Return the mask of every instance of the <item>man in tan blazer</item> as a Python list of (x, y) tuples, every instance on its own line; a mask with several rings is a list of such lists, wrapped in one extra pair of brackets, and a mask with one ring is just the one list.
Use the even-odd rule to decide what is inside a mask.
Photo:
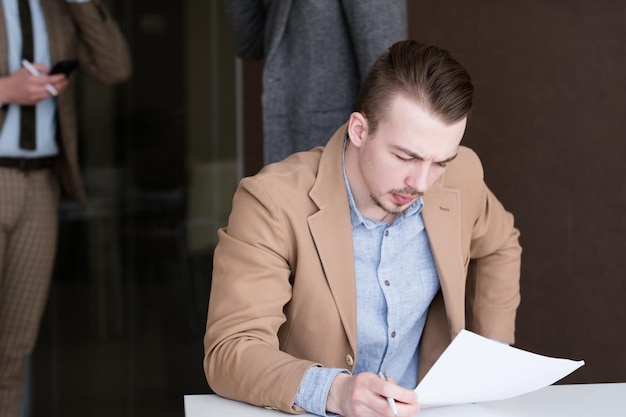
[[(19, 416), (25, 358), (32, 352), (47, 298), (57, 238), (57, 214), (60, 191), (84, 204), (86, 200), (80, 173), (77, 154), (77, 121), (73, 77), (68, 78), (63, 74), (49, 75), (48, 71), (56, 63), (67, 60), (78, 60), (80, 69), (102, 82), (109, 84), (121, 82), (130, 76), (131, 64), (128, 46), (118, 26), (100, 0), (1, 0), (0, 5), (0, 160), (0, 415), (10, 417)], [(34, 145), (29, 147), (19, 141), (26, 131), (21, 122), (25, 114), (33, 109), (36, 116)], [(23, 67), (22, 59), (27, 59), (38, 74), (33, 74)]]
[[(219, 231), (204, 343), (204, 368), (210, 388), (222, 396), (291, 413), (309, 412), (322, 415), (329, 412), (347, 416), (392, 415), (385, 397), (395, 398), (399, 416), (412, 416), (420, 407), (413, 388), (459, 331), (465, 328), (494, 339), (513, 344), (516, 311), (520, 300), (519, 286), (521, 249), (513, 219), (484, 183), (481, 163), (474, 152), (460, 145), (472, 103), (473, 87), (469, 74), (447, 51), (408, 40), (395, 44), (375, 62), (360, 91), (356, 110), (324, 147), (297, 154), (264, 168), (259, 174), (242, 180), (235, 194), (228, 226)], [(385, 370), (394, 380), (382, 381), (376, 373)]]

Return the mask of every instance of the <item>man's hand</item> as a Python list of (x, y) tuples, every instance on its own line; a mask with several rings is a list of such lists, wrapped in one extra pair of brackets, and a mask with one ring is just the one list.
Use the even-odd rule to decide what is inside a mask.
[(47, 75), (49, 70), (46, 66), (39, 64), (32, 64), (42, 75), (32, 75), (26, 68), (22, 68), (18, 71), (7, 77), (0, 78), (0, 102), (5, 103), (13, 103), (21, 105), (34, 105), (43, 100), (53, 96), (46, 88), (46, 84), (51, 85), (59, 94), (67, 87), (68, 81), (64, 74)]
[(401, 387), (390, 381), (383, 381), (375, 373), (362, 373), (355, 376), (351, 376), (344, 374), (338, 374), (331, 386), (327, 401), (327, 411), (347, 417), (394, 417), (387, 401), (388, 396), (395, 400), (399, 417), (411, 417), (419, 411), (419, 406), (416, 393), (412, 390)]

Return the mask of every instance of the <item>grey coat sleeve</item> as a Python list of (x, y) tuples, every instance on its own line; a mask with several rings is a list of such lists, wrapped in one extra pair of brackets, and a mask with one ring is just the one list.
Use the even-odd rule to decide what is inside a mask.
[(264, 58), (265, 54), (264, 46), (265, 30), (267, 15), (266, 7), (261, 0), (223, 0), (225, 14), (232, 34), (237, 55), (244, 60), (258, 60)]
[(401, 40), (405, 40), (408, 36), (408, 25), (406, 0), (341, 0), (342, 5), (358, 64), (361, 82), (377, 57), (394, 43)]

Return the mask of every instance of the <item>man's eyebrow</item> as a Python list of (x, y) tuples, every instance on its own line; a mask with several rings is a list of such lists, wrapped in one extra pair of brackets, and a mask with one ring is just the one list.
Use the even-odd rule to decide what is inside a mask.
[[(404, 148), (400, 146), (395, 146), (395, 148), (409, 156), (415, 159), (422, 160), (426, 159), (424, 157), (408, 149)], [(439, 161), (434, 161), (437, 163), (447, 163), (453, 160), (457, 157), (458, 153), (455, 153), (455, 154), (443, 160)]]
[(437, 163), (446, 163), (450, 162), (456, 158), (458, 154), (459, 153), (456, 153), (450, 157), (445, 159), (441, 161), (437, 161)]

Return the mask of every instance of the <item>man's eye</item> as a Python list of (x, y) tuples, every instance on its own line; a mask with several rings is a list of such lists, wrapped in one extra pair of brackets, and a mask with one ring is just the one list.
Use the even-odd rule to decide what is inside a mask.
[(437, 165), (443, 168), (447, 167), (448, 163), (449, 162), (438, 162)]
[(402, 156), (395, 154), (397, 155), (395, 155), (397, 159), (398, 159), (402, 162), (408, 162), (412, 160), (412, 158), (408, 158), (400, 157)]

